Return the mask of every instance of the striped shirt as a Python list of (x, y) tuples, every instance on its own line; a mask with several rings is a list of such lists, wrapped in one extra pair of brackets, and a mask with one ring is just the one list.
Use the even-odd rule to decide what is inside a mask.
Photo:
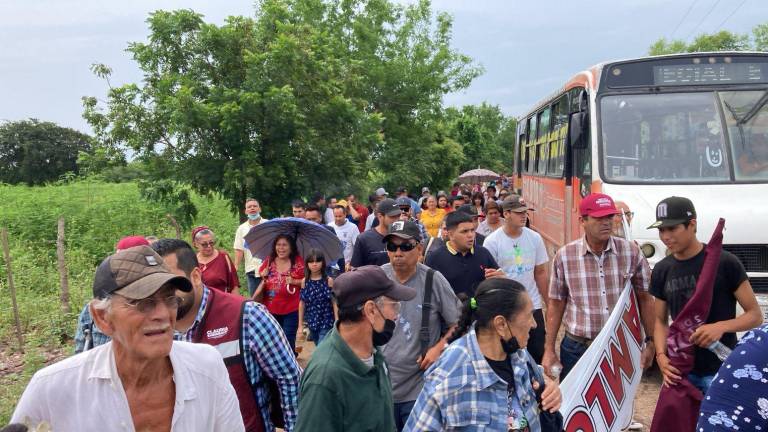
[(549, 298), (566, 302), (564, 321), (566, 331), (576, 336), (592, 339), (598, 334), (608, 319), (621, 294), (626, 281), (630, 279), (635, 292), (648, 292), (650, 278), (650, 268), (647, 261), (636, 244), (621, 238), (612, 236), (609, 240), (606, 249), (599, 255), (591, 251), (584, 237), (576, 240), (560, 248), (554, 257), (549, 289)]

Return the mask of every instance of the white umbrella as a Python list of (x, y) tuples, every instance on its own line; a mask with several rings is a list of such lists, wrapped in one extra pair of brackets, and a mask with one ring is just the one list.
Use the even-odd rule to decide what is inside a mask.
[(470, 170), (462, 174), (458, 178), (459, 182), (466, 184), (473, 184), (495, 180), (499, 180), (500, 175), (490, 170), (478, 168), (476, 169)]

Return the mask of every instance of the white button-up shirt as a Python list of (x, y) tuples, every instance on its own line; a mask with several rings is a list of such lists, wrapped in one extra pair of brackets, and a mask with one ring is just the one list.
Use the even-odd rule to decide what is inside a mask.
[[(35, 425), (46, 421), (54, 431), (135, 431), (127, 398), (117, 371), (111, 342), (91, 350), (71, 357), (38, 371), (33, 377), (19, 401), (12, 418), (12, 422), (25, 422)], [(216, 349), (208, 345), (174, 341), (170, 354), (176, 393), (171, 430), (180, 432), (245, 431), (235, 391), (230, 383), (227, 371)]]

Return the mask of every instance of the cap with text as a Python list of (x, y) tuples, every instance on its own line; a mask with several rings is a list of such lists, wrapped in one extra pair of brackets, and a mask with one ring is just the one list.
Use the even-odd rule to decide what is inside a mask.
[(619, 212), (612, 198), (606, 194), (598, 193), (592, 193), (583, 198), (579, 206), (580, 215), (601, 218), (606, 216), (618, 214)]
[(93, 297), (100, 299), (116, 294), (132, 299), (142, 299), (151, 296), (163, 286), (169, 283), (175, 285), (177, 289), (187, 292), (193, 291), (189, 279), (172, 273), (164, 263), (163, 259), (149, 246), (137, 246), (119, 251), (103, 260), (96, 270), (93, 285)]
[(389, 226), (387, 235), (383, 237), (383, 242), (386, 242), (394, 236), (406, 240), (416, 240), (417, 242), (421, 242), (421, 232), (416, 222), (412, 221), (396, 221)]
[(355, 268), (338, 276), (334, 281), (332, 290), (339, 307), (346, 308), (360, 305), (368, 300), (372, 300), (381, 296), (385, 296), (397, 301), (407, 301), (413, 299), (416, 295), (416, 291), (412, 288), (398, 283), (387, 277), (386, 273), (378, 266), (368, 265)]
[(669, 227), (685, 223), (696, 218), (696, 210), (691, 200), (687, 198), (673, 196), (660, 201), (656, 208), (656, 221), (647, 228), (647, 229)]

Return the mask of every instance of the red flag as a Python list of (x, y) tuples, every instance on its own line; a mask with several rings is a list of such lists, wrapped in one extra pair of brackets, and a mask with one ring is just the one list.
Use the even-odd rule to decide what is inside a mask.
[(662, 386), (651, 426), (651, 432), (677, 431), (682, 432), (694, 431), (697, 423), (700, 406), (703, 395), (700, 390), (691, 384), (687, 377), (693, 367), (695, 347), (689, 340), (694, 331), (706, 321), (712, 300), (712, 294), (722, 248), (722, 232), (725, 221), (721, 218), (705, 248), (704, 262), (693, 294), (670, 326), (667, 341), (668, 355), (671, 365), (679, 370), (683, 378), (675, 387)]

